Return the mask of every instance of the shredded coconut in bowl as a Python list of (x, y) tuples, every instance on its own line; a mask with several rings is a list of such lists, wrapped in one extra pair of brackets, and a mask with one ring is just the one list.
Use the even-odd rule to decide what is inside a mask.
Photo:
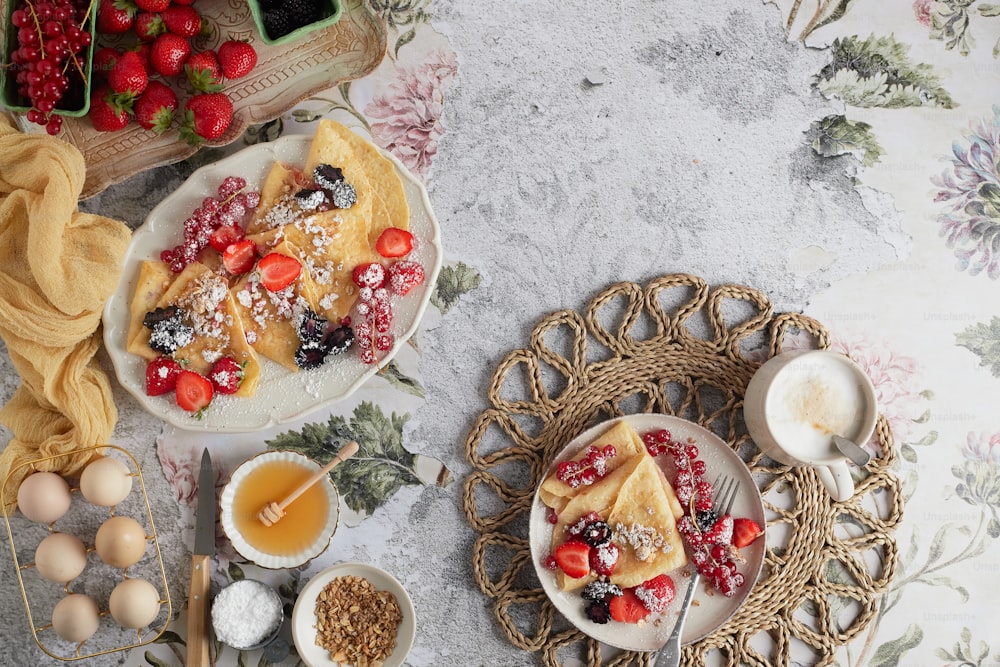
[(218, 640), (233, 648), (240, 649), (247, 649), (260, 646), (268, 642), (279, 630), (284, 618), (281, 599), (276, 590), (259, 581), (247, 579), (234, 582), (223, 589), (214, 599), (211, 614), (213, 627)]

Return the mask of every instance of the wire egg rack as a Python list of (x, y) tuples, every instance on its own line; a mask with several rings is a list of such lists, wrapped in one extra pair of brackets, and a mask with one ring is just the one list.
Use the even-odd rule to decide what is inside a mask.
[[(146, 627), (135, 629), (121, 627), (111, 616), (106, 605), (99, 605), (99, 630), (79, 643), (62, 640), (56, 633), (51, 621), (43, 620), (51, 617), (50, 608), (54, 608), (56, 600), (79, 591), (72, 590), (82, 585), (82, 574), (61, 585), (44, 579), (38, 572), (35, 561), (21, 564), (17, 549), (29, 549), (33, 554), (37, 544), (25, 544), (28, 540), (12, 528), (12, 504), (2, 507), (17, 579), (32, 635), (39, 648), (50, 657), (63, 661), (75, 661), (143, 646), (156, 640), (164, 633), (170, 621), (172, 611), (167, 580), (148, 497), (138, 462), (126, 449), (112, 445), (98, 445), (72, 453), (99, 452), (109, 455), (116, 451), (121, 456), (114, 456), (131, 469), (128, 476), (138, 481), (141, 501), (128, 503), (130, 507), (138, 505), (134, 514), (142, 514), (140, 524), (144, 523), (146, 548), (139, 562), (126, 568), (112, 568), (121, 580), (132, 578), (128, 571), (141, 570), (147, 581), (158, 576), (160, 597), (158, 614)], [(79, 488), (70, 486), (73, 499), (70, 511), (76, 516), (59, 518), (47, 526), (48, 533), (65, 532), (88, 543), (84, 535), (78, 534), (81, 522), (73, 523), (72, 519), (79, 519), (96, 510), (109, 513), (107, 518), (130, 515), (117, 512), (130, 498), (115, 506), (105, 508), (93, 505), (82, 498)], [(32, 460), (14, 468), (3, 482), (2, 490), (5, 497), (7, 485), (17, 472), (27, 467), (37, 472), (40, 464), (66, 456), (60, 454)], [(95, 567), (108, 567), (97, 559), (92, 537), (86, 550), (87, 562), (86, 570)], [(133, 486), (130, 497), (136, 494)]]

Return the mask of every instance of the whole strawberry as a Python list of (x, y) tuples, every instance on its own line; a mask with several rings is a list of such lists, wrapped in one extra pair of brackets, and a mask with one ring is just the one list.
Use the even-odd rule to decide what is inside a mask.
[(139, 39), (144, 42), (151, 42), (159, 35), (167, 31), (159, 14), (144, 11), (137, 14), (134, 21), (133, 28)]
[(166, 30), (176, 35), (189, 39), (195, 37), (201, 32), (202, 26), (202, 18), (192, 6), (176, 6), (172, 5), (161, 12), (160, 16)]
[(97, 25), (97, 31), (106, 34), (122, 34), (132, 29), (136, 8), (135, 4), (130, 0), (101, 0), (98, 6)]
[(126, 51), (114, 64), (108, 76), (108, 84), (114, 95), (112, 102), (121, 108), (130, 110), (134, 101), (146, 88), (149, 82), (148, 75), (141, 57), (135, 51)]
[(235, 79), (245, 76), (251, 72), (257, 63), (257, 55), (252, 45), (246, 42), (231, 40), (223, 43), (218, 49), (218, 56), (223, 74), (227, 79)]
[(174, 112), (178, 106), (178, 98), (172, 89), (160, 81), (155, 80), (150, 82), (146, 90), (134, 103), (134, 114), (137, 121), (143, 128), (161, 134), (169, 128), (173, 120)]
[(222, 70), (215, 51), (207, 50), (190, 55), (184, 67), (188, 79), (194, 89), (201, 92), (219, 92), (222, 88)]
[(171, 0), (134, 0), (135, 4), (143, 11), (155, 13), (161, 12), (168, 8), (170, 5)]
[(183, 67), (191, 53), (191, 46), (185, 38), (169, 33), (158, 36), (152, 45), (150, 53), (150, 63), (153, 69), (162, 76), (177, 76), (183, 71)]
[(121, 52), (114, 47), (107, 46), (97, 49), (94, 55), (93, 60), (92, 70), (95, 76), (102, 80), (106, 80), (108, 75), (115, 63), (121, 56)]
[(181, 137), (191, 145), (197, 146), (206, 140), (210, 141), (221, 137), (229, 127), (233, 116), (233, 105), (231, 101), (224, 93), (203, 93), (192, 96), (187, 102), (184, 116), (180, 130)]
[(127, 126), (129, 119), (127, 112), (121, 109), (116, 109), (110, 100), (112, 94), (110, 88), (102, 86), (92, 93), (90, 107), (88, 114), (95, 129), (102, 132), (122, 130)]

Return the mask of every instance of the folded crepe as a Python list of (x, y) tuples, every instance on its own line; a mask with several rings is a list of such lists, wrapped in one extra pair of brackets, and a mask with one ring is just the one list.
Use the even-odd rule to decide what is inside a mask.
[(20, 133), (6, 114), (0, 114), (0, 335), (22, 383), (0, 411), (0, 420), (14, 435), (0, 456), (0, 485), (6, 480), (2, 501), (9, 512), (14, 510), (19, 482), (33, 470), (24, 464), (39, 458), (61, 455), (34, 468), (74, 476), (94, 457), (93, 451), (82, 453), (71, 452), (109, 442), (117, 417), (109, 380), (94, 358), (100, 343), (97, 331), (103, 307), (118, 283), (131, 232), (122, 222), (76, 210), (85, 177), (85, 161), (76, 147), (49, 135)]

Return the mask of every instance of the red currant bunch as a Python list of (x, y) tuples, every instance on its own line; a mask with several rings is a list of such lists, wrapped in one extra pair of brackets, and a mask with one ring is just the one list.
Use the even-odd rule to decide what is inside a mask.
[(26, 116), (30, 122), (46, 127), (48, 134), (55, 135), (61, 130), (62, 117), (52, 112), (71, 94), (82, 97), (86, 77), (82, 53), (91, 45), (92, 35), (85, 27), (88, 18), (88, 4), (80, 0), (21, 0), (11, 14), (11, 23), (16, 32), (16, 47), (11, 54), (11, 67), (16, 73), (15, 80), (18, 94), (31, 104)]

